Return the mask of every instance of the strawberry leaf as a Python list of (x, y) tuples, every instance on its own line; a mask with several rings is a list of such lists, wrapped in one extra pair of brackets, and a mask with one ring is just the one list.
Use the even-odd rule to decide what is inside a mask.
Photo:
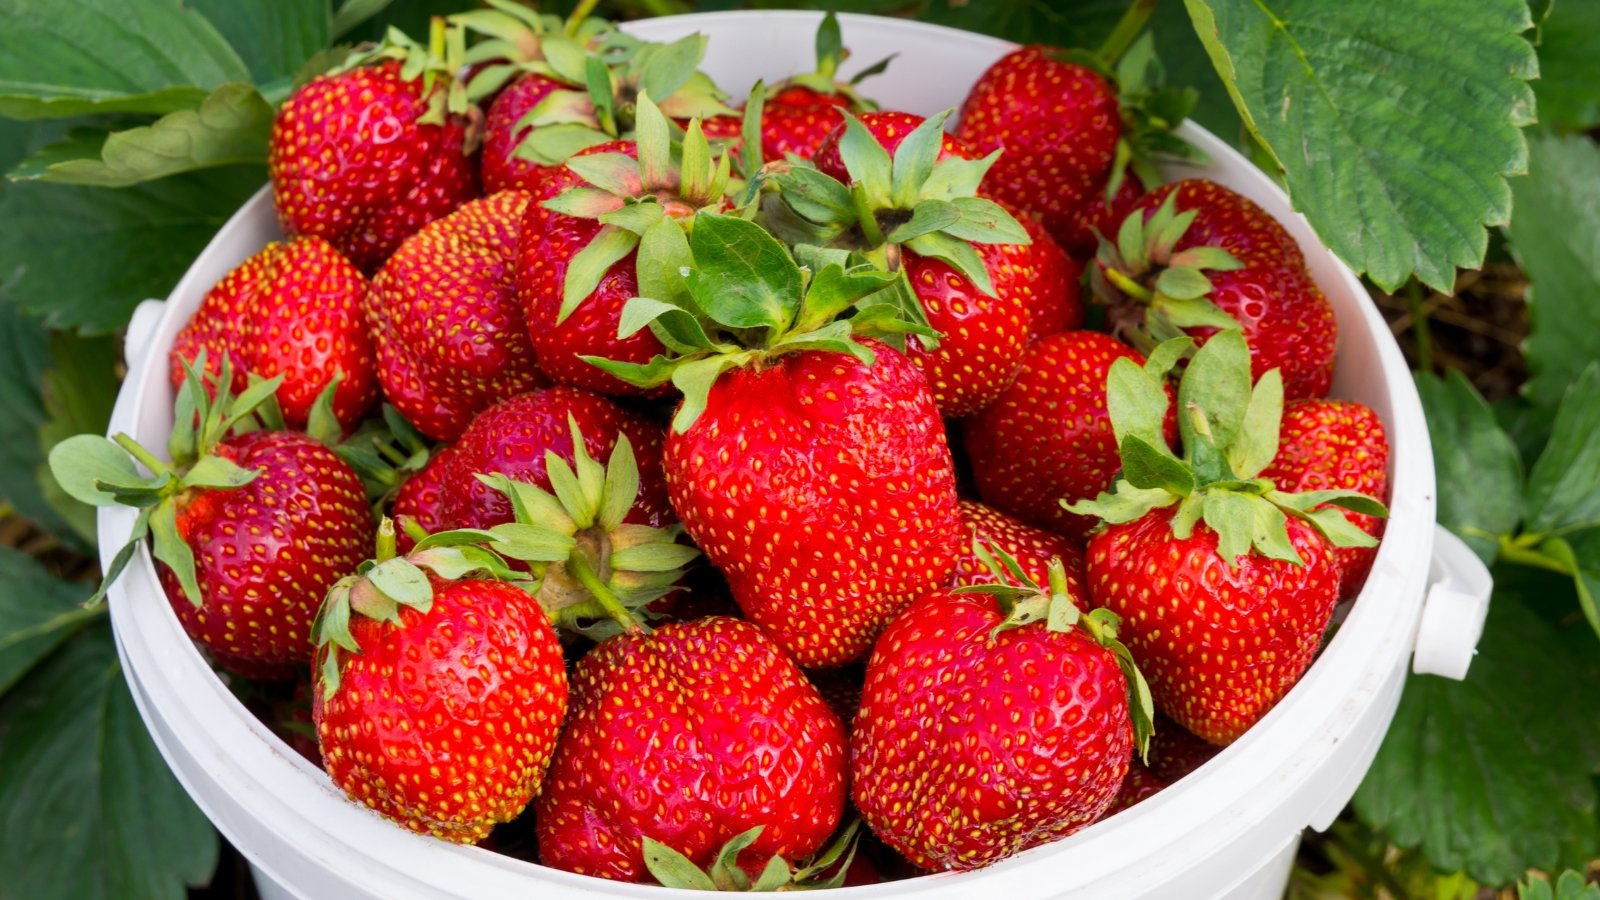
[(1120, 442), (1120, 452), (1123, 465), (1123, 474), (1130, 484), (1139, 488), (1162, 489), (1181, 497), (1190, 494), (1196, 487), (1194, 476), (1189, 467), (1172, 455), (1163, 440), (1153, 444), (1137, 435), (1128, 435)]
[(1514, 533), (1522, 516), (1523, 469), (1517, 447), (1496, 422), (1493, 412), (1462, 374), (1454, 371), (1445, 379), (1423, 372), (1415, 378), (1427, 420), (1437, 475), (1438, 521), (1460, 536), (1487, 563), (1493, 562), (1499, 552), (1501, 537)]
[(87, 607), (83, 604), (89, 589), (82, 585), (56, 579), (37, 562), (22, 552), (8, 548), (0, 548), (0, 581), (8, 585), (8, 590), (0, 593), (0, 697), (10, 690), (29, 670), (86, 623), (105, 612), (105, 606)]
[(802, 273), (786, 249), (760, 226), (740, 218), (703, 212), (697, 215), (690, 242), (697, 268), (689, 276), (690, 291), (701, 308), (713, 319), (728, 328), (766, 328), (782, 332), (794, 319), (801, 303)]
[(1518, 884), (1518, 900), (1600, 900), (1600, 885), (1586, 883), (1584, 873), (1570, 869), (1561, 873), (1554, 883), (1545, 875), (1530, 876), (1528, 880)]
[(1269, 465), (1277, 455), (1283, 406), (1283, 385), (1280, 371), (1274, 368), (1263, 375), (1252, 390), (1241, 428), (1240, 437), (1227, 449), (1226, 454), (1230, 467), (1238, 477), (1246, 479), (1253, 478)]
[(962, 211), (952, 203), (946, 200), (925, 200), (916, 204), (909, 219), (886, 234), (886, 240), (892, 243), (904, 243), (922, 235), (946, 230), (962, 221)]
[(901, 141), (893, 156), (890, 198), (896, 207), (909, 208), (916, 204), (923, 184), (931, 173), (942, 146), (944, 124), (952, 110), (947, 110), (926, 119)]

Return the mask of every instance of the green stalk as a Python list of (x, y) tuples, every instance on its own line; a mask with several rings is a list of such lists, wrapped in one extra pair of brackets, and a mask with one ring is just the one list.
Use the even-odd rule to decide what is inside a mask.
[(1543, 535), (1529, 535), (1525, 534), (1514, 539), (1507, 535), (1501, 536), (1499, 559), (1530, 567), (1542, 569), (1569, 576), (1573, 573), (1560, 563), (1537, 550), (1535, 546), (1543, 540)]
[(384, 516), (377, 531), (375, 560), (380, 563), (393, 558), (397, 555), (397, 537), (393, 518)]
[(864, 187), (859, 183), (852, 186), (850, 192), (852, 201), (859, 225), (868, 244), (874, 248), (883, 245), (886, 241), (884, 234), (876, 221), (874, 213), (869, 204)]
[(116, 443), (142, 463), (155, 475), (159, 476), (169, 472), (169, 467), (125, 433), (119, 433), (112, 438)]
[(575, 37), (581, 25), (598, 4), (599, 0), (581, 0), (569, 17), (564, 30), (567, 37)]
[(1116, 268), (1106, 268), (1105, 273), (1106, 278), (1114, 284), (1118, 289), (1143, 303), (1150, 303), (1154, 298), (1154, 293), (1137, 281), (1131, 278)]
[(644, 624), (628, 610), (619, 597), (613, 592), (609, 586), (600, 580), (587, 553), (579, 547), (574, 549), (567, 562), (567, 568), (601, 605), (610, 617), (630, 633), (642, 633), (646, 631)]
[(1109, 67), (1114, 65), (1142, 31), (1156, 8), (1158, 0), (1134, 0), (1097, 52), (1097, 56)]

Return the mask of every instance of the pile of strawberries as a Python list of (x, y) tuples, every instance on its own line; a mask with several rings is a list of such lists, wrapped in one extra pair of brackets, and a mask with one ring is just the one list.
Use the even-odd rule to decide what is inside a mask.
[(219, 667), (243, 679), (299, 681), (316, 739), (306, 750), (352, 799), (418, 833), (534, 854), (545, 865), (605, 878), (727, 890), (832, 885), (983, 866), (1063, 836), (1162, 789), (1262, 719), (1310, 666), (1338, 601), (1360, 589), (1383, 525), (1387, 451), (1382, 424), (1361, 404), (1330, 400), (1336, 322), (1292, 238), (1248, 199), (1204, 179), (1144, 187), (1141, 130), (1166, 125), (1093, 59), (1030, 46), (997, 60), (954, 116), (882, 111), (836, 76), (843, 42), (831, 15), (818, 34), (818, 69), (733, 103), (698, 69), (705, 38), (650, 45), (582, 14), (563, 22), (497, 3), (436, 24), (427, 47), (397, 35), (297, 89), (275, 119), (270, 174), (285, 241), (269, 245), (218, 282), (171, 348), (177, 428), (164, 456), (121, 436), (67, 441), (52, 461), (75, 496), (141, 508), (135, 535), (106, 581), (147, 537), (176, 615)]

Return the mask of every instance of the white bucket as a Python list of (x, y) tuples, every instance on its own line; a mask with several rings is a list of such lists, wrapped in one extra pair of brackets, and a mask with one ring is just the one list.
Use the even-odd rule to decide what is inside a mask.
[[(1462, 677), (1478, 637), (1489, 590), (1488, 574), (1462, 543), (1435, 526), (1434, 469), (1422, 411), (1405, 361), (1357, 278), (1322, 247), (1276, 185), (1225, 143), (1191, 124), (1180, 133), (1211, 156), (1211, 165), (1171, 175), (1203, 174), (1248, 195), (1288, 227), (1305, 250), (1312, 273), (1336, 308), (1341, 330), (1335, 396), (1363, 401), (1382, 417), (1393, 445), (1391, 519), (1369, 580), (1350, 614), (1306, 676), (1264, 720), (1194, 774), (1129, 811), (979, 872), (844, 889), (852, 897), (1154, 898), (1277, 897), (1283, 892), (1301, 830), (1326, 827), (1345, 805), (1371, 761), (1393, 715), (1412, 654), (1417, 670)], [(110, 595), (118, 646), (138, 706), (165, 758), (197, 803), (253, 865), (263, 897), (396, 900), (439, 897), (662, 897), (665, 889), (588, 879), (481, 850), (416, 836), (357, 806), (250, 714), (211, 671), (172, 615), (147, 552), (140, 550)], [(136, 313), (126, 342), (129, 369), (110, 427), (162, 448), (173, 421), (165, 360), (174, 336), (215, 281), (280, 233), (265, 189), (232, 217), (165, 302), (147, 301)], [(982, 70), (1013, 46), (990, 37), (899, 20), (847, 15), (840, 17), (855, 68), (898, 51), (889, 72), (870, 81), (868, 93), (889, 108), (928, 114), (959, 104)], [(775, 80), (811, 69), (816, 13), (711, 13), (630, 25), (637, 35), (662, 40), (701, 30), (711, 37), (706, 68), (719, 84), (740, 92), (758, 77)], [(104, 562), (126, 541), (135, 516), (129, 509), (102, 509), (98, 530)]]

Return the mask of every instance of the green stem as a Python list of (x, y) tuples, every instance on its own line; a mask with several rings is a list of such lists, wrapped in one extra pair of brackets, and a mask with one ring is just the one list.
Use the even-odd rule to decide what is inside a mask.
[(1108, 280), (1121, 291), (1143, 303), (1150, 303), (1154, 298), (1154, 293), (1146, 287), (1116, 268), (1106, 268), (1104, 273)]
[(1424, 307), (1421, 282), (1413, 278), (1407, 285), (1409, 305), (1415, 337), (1419, 369), (1426, 372), (1434, 371), (1431, 333), (1429, 320)]
[(853, 205), (864, 238), (870, 247), (879, 247), (885, 243), (885, 236), (877, 222), (873, 211), (868, 201), (864, 186), (858, 183), (852, 186), (850, 191)]
[(119, 433), (112, 438), (116, 443), (142, 463), (155, 475), (159, 476), (170, 472), (169, 467), (125, 433)]
[(382, 520), (377, 531), (375, 560), (380, 563), (395, 557), (397, 553), (397, 538), (394, 520), (386, 515)]
[(1535, 549), (1535, 545), (1542, 540), (1543, 535), (1522, 535), (1515, 539), (1508, 536), (1501, 536), (1499, 559), (1529, 567), (1542, 569), (1569, 576), (1574, 574), (1560, 563)]
[(1135, 0), (1125, 12), (1117, 24), (1096, 53), (1098, 57), (1109, 67), (1114, 65), (1142, 31), (1156, 8), (1158, 0)]
[(575, 37), (581, 25), (598, 4), (599, 0), (581, 0), (569, 17), (564, 30), (567, 37)]
[(643, 623), (631, 612), (609, 586), (600, 580), (586, 552), (580, 546), (573, 551), (567, 562), (567, 568), (601, 605), (610, 617), (630, 633), (645, 633), (647, 630)]

